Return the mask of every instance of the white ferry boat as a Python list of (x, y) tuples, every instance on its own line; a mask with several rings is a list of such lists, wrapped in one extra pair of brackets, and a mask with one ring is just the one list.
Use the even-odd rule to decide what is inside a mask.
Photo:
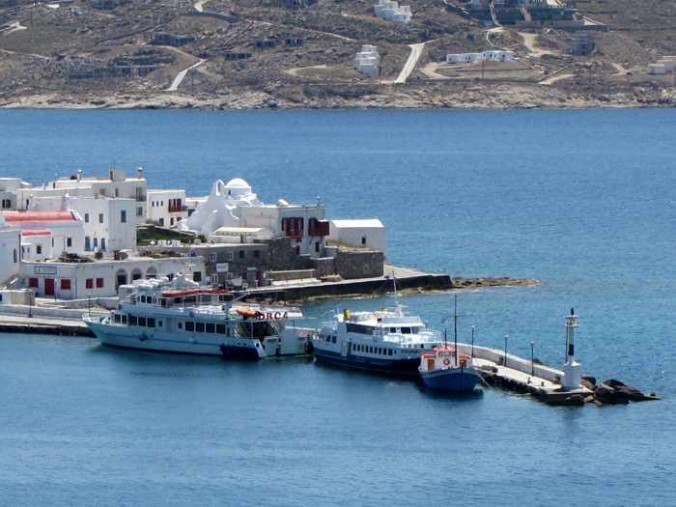
[(427, 328), (426, 324), (417, 316), (403, 314), (401, 307), (397, 306), (394, 310), (388, 310), (351, 312), (347, 310), (335, 314), (332, 320), (323, 324), (318, 333), (313, 339), (314, 354), (317, 361), (341, 367), (390, 374), (417, 377), (421, 354), (432, 350), (443, 343), (440, 333)]
[(210, 355), (221, 355), (227, 358), (255, 360), (270, 357), (300, 355), (311, 353), (311, 330), (286, 325), (304, 317), (299, 308), (232, 304), (232, 295), (220, 289), (202, 286), (179, 275), (171, 283), (168, 279), (142, 280), (136, 282), (127, 298), (121, 301), (117, 309), (102, 317), (84, 315), (83, 319), (102, 344), (119, 347), (153, 351)]

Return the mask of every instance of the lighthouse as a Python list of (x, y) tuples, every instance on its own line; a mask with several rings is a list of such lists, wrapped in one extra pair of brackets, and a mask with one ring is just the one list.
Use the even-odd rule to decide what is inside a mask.
[(575, 361), (574, 354), (575, 354), (574, 333), (575, 328), (578, 327), (577, 318), (572, 307), (569, 314), (566, 318), (566, 360), (563, 367), (563, 389), (568, 391), (578, 389), (581, 383), (581, 364)]

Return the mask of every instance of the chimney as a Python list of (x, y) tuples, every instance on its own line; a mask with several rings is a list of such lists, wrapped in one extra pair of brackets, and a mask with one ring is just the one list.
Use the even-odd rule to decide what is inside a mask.
[(138, 179), (143, 179), (144, 177), (144, 169), (141, 167), (139, 167), (138, 166), (136, 175)]

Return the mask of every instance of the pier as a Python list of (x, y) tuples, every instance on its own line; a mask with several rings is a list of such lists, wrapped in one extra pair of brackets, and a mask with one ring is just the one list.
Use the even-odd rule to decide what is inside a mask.
[[(498, 349), (467, 343), (457, 343), (457, 356), (470, 356), (479, 370), (485, 386), (530, 396), (549, 405), (562, 406), (579, 406), (587, 404), (603, 405), (655, 400), (660, 398), (653, 393), (646, 394), (615, 379), (609, 379), (597, 384), (595, 377), (581, 375), (581, 365), (575, 360), (573, 331), (576, 326), (576, 316), (571, 312), (566, 321), (567, 358), (561, 370), (540, 362), (532, 356), (528, 359)], [(0, 310), (0, 333), (14, 333), (68, 336), (95, 337), (81, 319), (82, 315), (89, 312), (99, 314), (105, 313), (98, 309), (63, 309), (14, 305), (4, 305)]]

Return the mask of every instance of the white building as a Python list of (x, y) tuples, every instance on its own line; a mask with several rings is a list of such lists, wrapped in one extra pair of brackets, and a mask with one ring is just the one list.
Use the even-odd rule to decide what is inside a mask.
[(374, 7), (374, 12), (376, 16), (387, 20), (406, 24), (410, 22), (412, 15), (410, 6), (399, 6), (398, 2), (393, 0), (378, 0), (378, 3)]
[(65, 194), (63, 198), (55, 197), (35, 197), (31, 199), (30, 211), (74, 211), (82, 219), (84, 231), (84, 251), (111, 251), (127, 249), (135, 250), (137, 237), (135, 224), (136, 200), (121, 198), (74, 196)]
[(324, 206), (319, 203), (312, 205), (298, 205), (290, 204), (281, 199), (275, 204), (265, 204), (260, 201), (247, 182), (239, 178), (235, 178), (226, 184), (219, 180), (214, 183), (210, 194), (196, 209), (190, 216), (179, 224), (179, 229), (192, 231), (205, 235), (212, 243), (245, 243), (276, 238), (289, 238), (299, 254), (307, 254), (320, 253), (323, 248), (323, 238), (329, 234), (328, 222), (324, 221)]
[(359, 51), (355, 57), (355, 67), (358, 71), (371, 77), (378, 76), (379, 70), (380, 56), (376, 46), (370, 45), (363, 45), (360, 52)]
[(0, 284), (4, 284), (17, 275), (20, 271), (21, 251), (21, 239), (19, 229), (7, 225), (1, 215), (0, 217)]
[(507, 50), (489, 50), (479, 53), (469, 53), (447, 54), (446, 59), (446, 63), (472, 63), (484, 61), (488, 61), (505, 62), (514, 60), (514, 52)]
[(30, 209), (32, 200), (41, 197), (63, 197), (67, 194), (72, 197), (78, 196), (83, 197), (102, 197), (128, 199), (135, 201), (134, 222), (141, 223), (145, 222), (146, 210), (147, 182), (144, 176), (143, 169), (139, 168), (136, 173), (135, 177), (127, 177), (126, 171), (119, 169), (110, 169), (107, 177), (85, 177), (80, 169), (76, 175), (52, 181), (40, 187), (20, 188), (17, 192), (17, 209)]
[(60, 251), (55, 255), (52, 243), (53, 238), (52, 233), (49, 229), (26, 229), (21, 231), (21, 254), (22, 260), (44, 260), (58, 256), (62, 253)]
[(88, 262), (71, 262), (51, 261), (43, 262), (29, 261), (21, 263), (20, 275), (25, 285), (35, 290), (38, 296), (51, 296), (61, 299), (83, 299), (89, 297), (108, 297), (117, 295), (118, 287), (137, 279), (170, 276), (180, 273), (191, 274), (197, 282), (205, 279), (204, 259), (200, 257), (171, 257), (165, 258), (135, 257), (122, 260), (108, 260)]
[(649, 64), (648, 69), (649, 74), (664, 74), (676, 71), (676, 56), (664, 56), (659, 59), (656, 63)]
[(185, 190), (149, 189), (147, 192), (147, 210), (146, 214), (148, 222), (149, 221), (165, 227), (173, 227), (180, 221), (188, 216), (186, 202), (186, 195)]
[[(22, 243), (25, 247), (24, 251), (30, 256), (35, 255), (39, 258), (56, 257), (64, 252), (71, 253), (80, 253), (84, 251), (84, 229), (82, 219), (74, 211), (7, 211), (2, 214), (6, 225), (14, 226), (23, 234)], [(39, 248), (45, 244), (45, 231), (49, 232), (48, 252)], [(31, 231), (37, 231), (41, 233), (31, 235)]]
[(382, 222), (378, 219), (359, 219), (357, 220), (330, 220), (330, 230), (329, 239), (339, 243), (351, 246), (369, 248), (382, 251), (386, 255), (387, 250), (386, 229)]
[(0, 180), (0, 209), (5, 210), (17, 210), (17, 191), (20, 189), (31, 188), (30, 184), (18, 178), (10, 177), (2, 177)]

